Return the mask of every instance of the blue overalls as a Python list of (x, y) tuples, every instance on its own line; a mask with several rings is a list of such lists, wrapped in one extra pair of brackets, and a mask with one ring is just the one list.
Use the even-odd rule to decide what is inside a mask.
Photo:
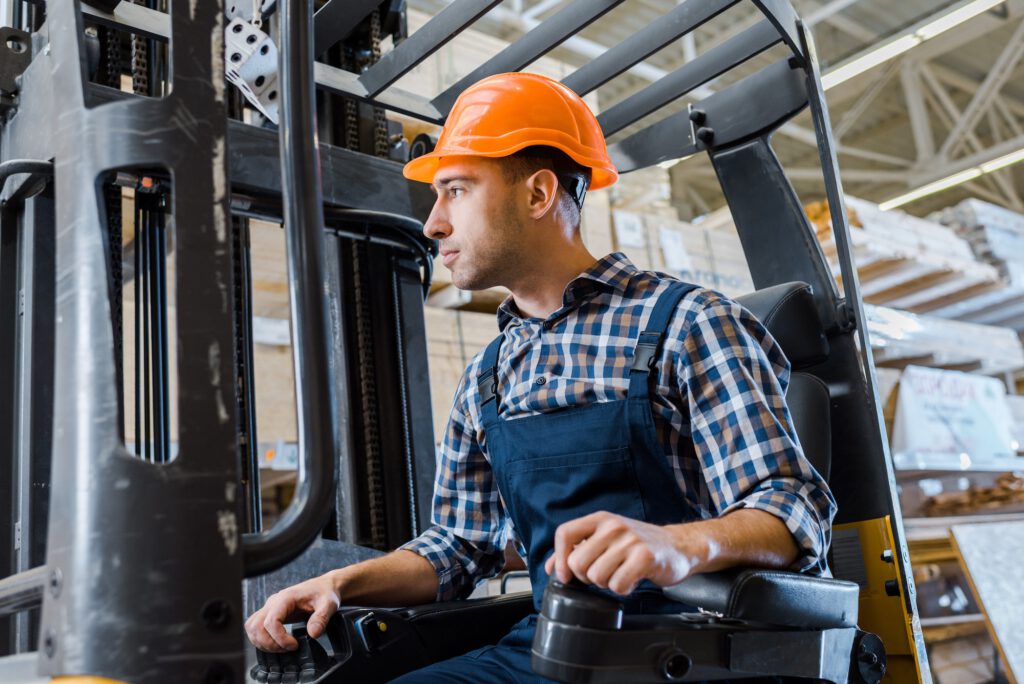
[[(481, 397), (481, 411), (489, 459), (507, 510), (526, 549), (535, 605), (539, 608), (548, 577), (543, 564), (553, 551), (555, 530), (561, 524), (600, 510), (655, 524), (679, 523), (688, 520), (688, 507), (656, 434), (650, 402), (650, 369), (654, 365), (667, 325), (681, 298), (697, 286), (679, 282), (662, 292), (635, 347), (627, 398), (504, 421), (498, 414), (497, 362), (503, 334), (492, 341), (485, 352), (478, 381)], [(537, 616), (530, 616), (519, 623), (501, 642), (406, 675), (395, 682), (463, 682), (473, 684), (484, 682), (549, 682), (535, 674), (530, 665), (530, 650)], [(681, 604), (668, 601), (654, 585), (646, 581), (624, 602), (628, 612), (665, 612), (681, 610)]]

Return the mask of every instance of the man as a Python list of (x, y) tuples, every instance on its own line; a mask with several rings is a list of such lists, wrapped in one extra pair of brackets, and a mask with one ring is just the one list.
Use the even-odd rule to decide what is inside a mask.
[[(741, 565), (823, 572), (835, 505), (828, 488), (800, 451), (783, 397), (790, 369), (780, 348), (756, 319), (723, 295), (658, 274), (639, 271), (620, 253), (596, 259), (580, 240), (579, 221), (585, 191), (611, 185), (618, 179), (596, 119), (577, 95), (552, 79), (517, 72), (489, 77), (466, 90), (455, 104), (434, 152), (407, 163), (406, 177), (431, 184), (438, 197), (423, 231), (436, 240), (456, 287), (473, 290), (503, 285), (512, 292), (498, 312), (500, 336), (468, 366), (454, 400), (435, 485), (434, 526), (388, 556), (337, 570), (276, 594), (245, 623), (251, 641), (270, 651), (296, 648), (281, 622), (292, 613), (310, 613), (308, 632), (318, 637), (339, 605), (410, 605), (467, 596), (478, 580), (500, 572), (507, 542), (514, 542), (527, 559), (537, 604), (550, 575), (621, 595), (629, 610), (657, 612), (676, 608), (659, 591), (692, 575)], [(404, 676), (402, 682), (461, 681), (540, 681), (529, 667), (534, 615), (518, 625), (500, 644)]]

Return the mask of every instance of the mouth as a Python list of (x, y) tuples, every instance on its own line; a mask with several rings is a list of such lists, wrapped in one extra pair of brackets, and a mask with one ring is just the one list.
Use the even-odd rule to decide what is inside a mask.
[(455, 250), (450, 251), (442, 251), (441, 253), (444, 265), (447, 267), (458, 257), (459, 251)]

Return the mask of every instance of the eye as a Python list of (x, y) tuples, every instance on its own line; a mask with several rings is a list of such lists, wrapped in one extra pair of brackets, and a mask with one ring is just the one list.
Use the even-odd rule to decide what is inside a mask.
[(464, 189), (458, 186), (449, 186), (448, 191), (448, 196), (453, 199), (459, 197), (463, 192), (464, 194)]

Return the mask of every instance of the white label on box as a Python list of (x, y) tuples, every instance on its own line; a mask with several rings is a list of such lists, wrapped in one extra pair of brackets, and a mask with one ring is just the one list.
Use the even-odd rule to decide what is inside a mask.
[(659, 227), (659, 238), (665, 265), (668, 270), (675, 272), (688, 271), (693, 268), (691, 259), (685, 248), (682, 233), (678, 230), (665, 227)]
[(632, 213), (621, 211), (613, 211), (613, 217), (617, 241), (619, 248), (626, 247), (642, 248), (646, 246), (645, 232), (641, 217)]
[(1017, 467), (1016, 444), (1012, 433), (1013, 422), (1002, 382), (998, 379), (965, 373), (931, 368), (908, 366), (900, 379), (892, 438), (892, 450), (895, 467), (911, 469), (990, 470), (1009, 470)]

